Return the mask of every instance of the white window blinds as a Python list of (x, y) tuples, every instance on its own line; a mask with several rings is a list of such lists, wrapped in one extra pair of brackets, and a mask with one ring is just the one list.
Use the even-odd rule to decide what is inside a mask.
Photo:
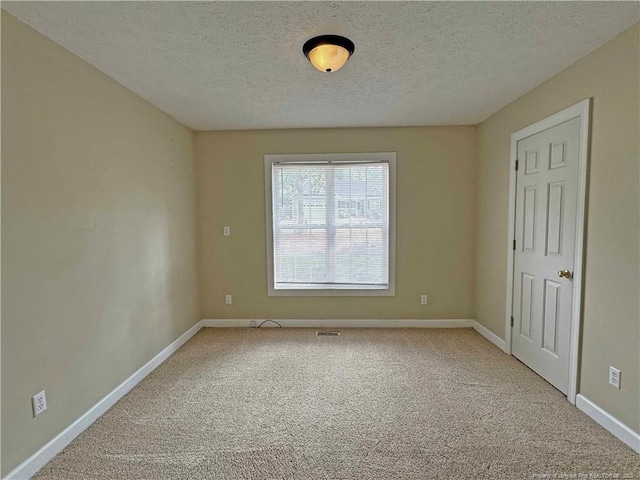
[(311, 162), (274, 162), (272, 168), (272, 196), (274, 289), (386, 289), (389, 285), (389, 162), (339, 162), (315, 161)]

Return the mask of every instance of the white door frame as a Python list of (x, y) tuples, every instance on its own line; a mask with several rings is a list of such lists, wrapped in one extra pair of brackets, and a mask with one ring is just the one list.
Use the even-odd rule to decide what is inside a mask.
[(517, 144), (521, 140), (575, 118), (580, 118), (580, 140), (578, 174), (578, 188), (573, 281), (572, 313), (570, 337), (569, 364), (569, 373), (567, 399), (575, 405), (579, 352), (579, 339), (582, 314), (583, 269), (586, 204), (586, 194), (589, 152), (591, 98), (588, 98), (580, 102), (529, 126), (515, 132), (511, 136), (509, 191), (507, 261), (507, 283), (505, 333), (505, 352), (511, 356), (511, 321), (513, 305), (514, 252), (513, 245), (515, 234), (516, 167), (517, 153)]

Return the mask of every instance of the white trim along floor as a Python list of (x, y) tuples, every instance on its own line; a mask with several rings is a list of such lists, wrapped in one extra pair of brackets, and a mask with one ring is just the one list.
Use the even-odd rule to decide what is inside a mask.
[[(472, 328), (501, 350), (505, 350), (505, 341), (474, 320), (464, 319), (423, 320), (419, 319), (393, 320), (367, 320), (361, 319), (341, 320), (333, 319), (329, 320), (267, 319), (203, 319), (193, 326), (139, 369), (70, 425), (35, 453), (19, 465), (6, 476), (5, 480), (29, 479), (69, 444), (75, 438), (92, 424), (111, 407), (185, 343), (202, 328), (229, 327), (250, 327), (253, 321), (257, 325), (267, 320), (274, 320), (284, 327), (335, 328)], [(638, 453), (640, 453), (640, 435), (625, 425), (582, 395), (577, 395), (576, 407)], [(278, 327), (274, 322), (266, 322), (263, 327)]]

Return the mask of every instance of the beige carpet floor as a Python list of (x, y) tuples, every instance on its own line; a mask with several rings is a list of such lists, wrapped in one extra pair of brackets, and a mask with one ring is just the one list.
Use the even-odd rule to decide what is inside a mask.
[(569, 403), (565, 397), (522, 364), (503, 353), (471, 329), (342, 329), (339, 337), (316, 337), (314, 329), (203, 329), (65, 449), (36, 475), (37, 479), (397, 479), (640, 478), (640, 457)]

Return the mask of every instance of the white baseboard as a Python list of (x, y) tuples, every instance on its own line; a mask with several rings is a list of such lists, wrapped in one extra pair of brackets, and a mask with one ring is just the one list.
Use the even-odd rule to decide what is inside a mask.
[[(185, 343), (203, 327), (249, 327), (252, 319), (204, 319), (193, 326), (123, 382), (75, 421), (35, 453), (6, 475), (4, 480), (26, 480), (30, 478), (81, 433), (85, 430), (127, 393)], [(476, 321), (469, 319), (423, 320), (419, 319), (382, 320), (372, 319), (312, 319), (308, 320), (292, 319), (276, 319), (283, 327), (338, 328), (465, 328), (471, 327), (504, 351), (505, 342)], [(595, 421), (638, 453), (640, 453), (640, 435), (625, 425), (582, 395), (576, 395), (576, 406)], [(266, 319), (255, 319), (258, 325)], [(272, 322), (268, 322), (264, 326), (275, 326)]]
[(473, 319), (473, 324), (472, 326), (474, 330), (484, 337), (503, 351), (506, 351), (506, 345), (505, 341), (488, 329)]
[(30, 478), (63, 449), (75, 438), (92, 424), (119, 400), (187, 341), (202, 328), (202, 322), (198, 322), (123, 382), (103, 398), (80, 417), (35, 453), (6, 475), (3, 480), (26, 480)]
[[(277, 322), (283, 327), (333, 328), (465, 328), (472, 327), (474, 321), (470, 319), (453, 319), (435, 320), (413, 319), (271, 319)], [(201, 323), (203, 327), (250, 327), (250, 324), (253, 320), (258, 326), (267, 319), (203, 319)], [(267, 322), (262, 327), (278, 327), (272, 322)]]
[(576, 395), (576, 407), (620, 440), (632, 448), (635, 452), (640, 454), (640, 435), (636, 432), (624, 424), (587, 398), (580, 394)]

